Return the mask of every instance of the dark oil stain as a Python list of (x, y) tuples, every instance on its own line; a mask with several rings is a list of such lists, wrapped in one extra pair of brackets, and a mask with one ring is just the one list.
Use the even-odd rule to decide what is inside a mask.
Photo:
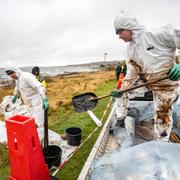
[(164, 124), (164, 125), (168, 126), (168, 125), (170, 121), (169, 115), (169, 111), (171, 111), (171, 108), (172, 104), (171, 99), (166, 99), (168, 100), (163, 99), (163, 101), (161, 98), (161, 104), (162, 102), (161, 106), (159, 106), (157, 111), (155, 112), (157, 112), (157, 116), (158, 122), (159, 123), (159, 120), (163, 121), (159, 124)]
[(80, 112), (80, 113), (86, 111), (93, 109), (97, 104), (98, 100), (93, 98), (97, 98), (96, 97), (94, 94), (90, 93), (86, 93), (81, 95), (74, 97), (73, 96), (72, 103), (75, 109), (75, 111)]

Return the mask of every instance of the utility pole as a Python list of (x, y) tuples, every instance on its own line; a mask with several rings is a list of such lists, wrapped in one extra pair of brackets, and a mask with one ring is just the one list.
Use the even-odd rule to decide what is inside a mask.
[(109, 54), (105, 53), (104, 54), (104, 61), (106, 65), (106, 56)]

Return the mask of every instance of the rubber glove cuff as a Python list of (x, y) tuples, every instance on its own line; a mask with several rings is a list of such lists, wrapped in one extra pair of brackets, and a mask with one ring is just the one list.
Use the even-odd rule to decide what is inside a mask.
[(180, 64), (174, 64), (172, 68), (170, 70), (168, 74), (169, 80), (176, 81), (180, 80)]
[(12, 102), (14, 104), (16, 102), (17, 98), (16, 94), (14, 97), (13, 95)]
[(49, 108), (48, 98), (46, 97), (44, 97), (43, 100), (43, 107), (46, 112)]
[(119, 90), (118, 89), (113, 91), (112, 90), (111, 96), (117, 98), (118, 98), (122, 97), (123, 93)]

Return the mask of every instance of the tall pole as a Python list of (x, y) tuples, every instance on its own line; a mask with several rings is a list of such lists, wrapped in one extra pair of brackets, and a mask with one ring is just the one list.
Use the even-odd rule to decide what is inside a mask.
[(106, 65), (106, 59), (107, 53), (104, 53), (104, 61)]

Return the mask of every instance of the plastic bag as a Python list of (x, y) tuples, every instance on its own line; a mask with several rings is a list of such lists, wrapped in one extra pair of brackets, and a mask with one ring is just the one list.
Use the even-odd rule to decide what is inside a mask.
[(91, 180), (110, 180), (108, 179), (117, 180), (180, 180), (180, 158), (179, 154), (180, 150), (180, 144), (164, 142), (159, 141), (159, 142), (152, 141), (150, 142), (144, 143), (136, 146), (130, 147), (121, 151), (116, 151), (111, 154), (107, 154), (103, 156), (99, 159), (94, 161), (92, 166), (91, 175)]

